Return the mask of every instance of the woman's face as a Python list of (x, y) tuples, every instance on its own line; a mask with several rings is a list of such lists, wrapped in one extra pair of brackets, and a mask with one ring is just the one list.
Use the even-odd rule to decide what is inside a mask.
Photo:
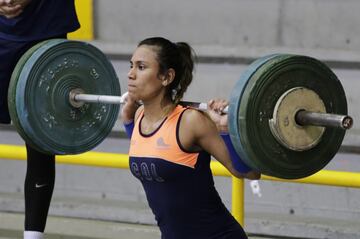
[(128, 92), (131, 97), (135, 100), (140, 100), (145, 101), (150, 100), (155, 97), (160, 95), (161, 91), (165, 89), (162, 84), (161, 75), (159, 75), (159, 65), (156, 57), (156, 53), (153, 47), (145, 45), (142, 45), (135, 50), (130, 61), (130, 70), (128, 73)]

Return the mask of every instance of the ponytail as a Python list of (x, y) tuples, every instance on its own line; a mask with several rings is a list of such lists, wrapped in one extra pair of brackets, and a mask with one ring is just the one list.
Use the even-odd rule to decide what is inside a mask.
[(193, 78), (194, 62), (194, 52), (190, 45), (184, 42), (177, 42), (176, 45), (180, 54), (181, 70), (180, 69), (179, 79), (173, 81), (173, 86), (169, 85), (172, 91), (172, 99), (175, 104), (179, 103), (179, 102), (182, 98), (188, 87), (191, 83)]

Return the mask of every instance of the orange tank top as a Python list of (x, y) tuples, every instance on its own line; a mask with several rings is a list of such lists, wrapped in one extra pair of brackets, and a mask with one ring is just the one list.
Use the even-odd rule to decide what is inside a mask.
[(141, 132), (141, 123), (145, 113), (142, 111), (135, 123), (134, 129), (131, 137), (129, 155), (131, 157), (154, 158), (159, 158), (174, 163), (194, 168), (200, 153), (187, 152), (181, 148), (179, 141), (179, 125), (182, 114), (188, 108), (178, 105), (174, 110), (162, 123), (155, 131), (148, 135)]

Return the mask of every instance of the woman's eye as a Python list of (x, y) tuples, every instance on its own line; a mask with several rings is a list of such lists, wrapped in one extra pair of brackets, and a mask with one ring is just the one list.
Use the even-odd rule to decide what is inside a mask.
[(145, 66), (144, 65), (140, 65), (138, 66), (139, 70), (144, 70), (145, 68)]

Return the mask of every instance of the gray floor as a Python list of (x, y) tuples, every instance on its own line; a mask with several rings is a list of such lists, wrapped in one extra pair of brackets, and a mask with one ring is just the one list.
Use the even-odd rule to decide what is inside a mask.
[[(91, 220), (49, 216), (46, 237), (48, 239), (66, 239), (70, 238), (75, 239), (86, 239), (84, 238), (95, 239), (127, 238), (138, 239), (156, 239), (160, 237), (159, 230), (154, 226), (134, 224), (130, 224)], [(22, 226), (24, 216), (23, 214), (7, 213), (0, 213), (0, 239), (11, 238), (22, 238), (22, 231), (18, 231)]]
[[(71, 218), (50, 216), (48, 220), (47, 227), (46, 239), (114, 239), (156, 239), (160, 239), (160, 233), (157, 227), (148, 225), (132, 224), (116, 222)], [(17, 230), (22, 226), (24, 215), (22, 214), (0, 212), (0, 239), (7, 239), (22, 238), (22, 233), (24, 232)], [(269, 239), (273, 237), (256, 236), (250, 235), (249, 239)]]

